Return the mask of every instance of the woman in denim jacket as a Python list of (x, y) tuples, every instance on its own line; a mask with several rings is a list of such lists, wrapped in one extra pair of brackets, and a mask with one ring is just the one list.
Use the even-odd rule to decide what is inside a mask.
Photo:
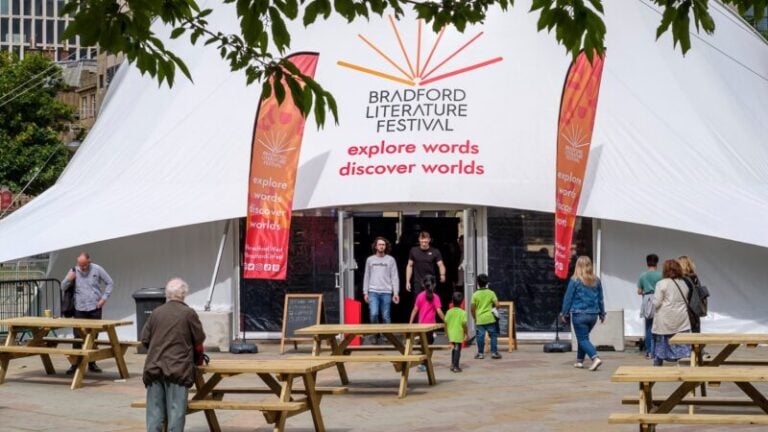
[(604, 322), (605, 312), (602, 287), (599, 279), (594, 274), (592, 262), (588, 256), (579, 256), (576, 262), (573, 275), (568, 285), (563, 302), (560, 318), (565, 323), (567, 315), (571, 315), (573, 328), (578, 342), (577, 359), (573, 367), (582, 368), (586, 354), (592, 361), (589, 371), (596, 371), (602, 363), (594, 346), (589, 339), (589, 334), (599, 318), (600, 322)]

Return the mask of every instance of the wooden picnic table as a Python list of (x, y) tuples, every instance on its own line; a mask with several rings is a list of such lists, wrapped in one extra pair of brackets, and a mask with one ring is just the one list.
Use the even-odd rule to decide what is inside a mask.
[[(188, 403), (188, 414), (204, 411), (210, 431), (217, 432), (221, 430), (215, 410), (257, 410), (262, 412), (267, 422), (274, 425), (274, 432), (283, 432), (287, 418), (307, 411), (311, 412), (316, 432), (324, 432), (325, 428), (319, 406), (322, 395), (343, 393), (346, 389), (342, 387), (324, 388), (316, 386), (317, 372), (335, 366), (334, 361), (309, 359), (299, 360), (257, 360), (213, 360), (207, 365), (198, 367), (195, 385), (196, 389)], [(220, 385), (225, 378), (246, 374), (257, 376), (267, 387), (242, 387), (228, 388)], [(262, 393), (278, 396), (276, 400), (272, 399), (264, 400), (225, 399), (225, 395), (250, 395)], [(132, 402), (131, 407), (146, 408), (146, 400)], [(301, 388), (293, 386), (297, 380), (304, 384)]]
[[(760, 344), (768, 344), (768, 334), (721, 333), (679, 333), (670, 338), (670, 343), (675, 344), (689, 344), (692, 346), (691, 361), (691, 366), (713, 366), (730, 365), (753, 366), (768, 366), (768, 358), (764, 359), (744, 360), (728, 360), (732, 353), (742, 345), (753, 348)], [(722, 349), (710, 359), (704, 359), (703, 352), (705, 345), (725, 345)]]
[[(342, 384), (347, 385), (349, 380), (345, 366), (345, 362), (386, 362), (393, 363), (396, 371), (400, 372), (400, 384), (398, 394), (399, 399), (406, 397), (409, 373), (410, 368), (422, 363), (426, 365), (428, 381), (430, 385), (435, 385), (436, 381), (432, 359), (432, 352), (427, 339), (427, 333), (443, 328), (443, 324), (318, 324), (295, 331), (297, 335), (311, 336), (314, 342), (312, 356), (335, 361)], [(381, 346), (397, 353), (355, 355), (348, 345), (357, 337), (380, 334), (391, 344)], [(330, 354), (323, 354), (322, 341), (327, 341), (330, 346)], [(341, 341), (337, 340), (337, 335), (343, 335)], [(415, 349), (420, 353), (414, 354)]]
[[(130, 325), (133, 321), (32, 317), (22, 317), (0, 320), (0, 324), (9, 328), (4, 346), (0, 346), (0, 384), (4, 384), (10, 361), (17, 358), (39, 355), (47, 374), (52, 375), (56, 373), (50, 358), (51, 355), (66, 355), (71, 364), (78, 366), (73, 376), (71, 389), (80, 388), (89, 362), (111, 358), (115, 359), (121, 378), (127, 379), (129, 375), (124, 357), (128, 347), (135, 346), (136, 342), (121, 342), (118, 338), (115, 328), (119, 326)], [(47, 337), (50, 332), (62, 328), (78, 328), (83, 336), (81, 349), (58, 347), (57, 339), (63, 343), (71, 343), (80, 339), (51, 338)], [(28, 332), (32, 336), (23, 345), (17, 344), (17, 336), (23, 332)], [(107, 333), (108, 341), (96, 341), (99, 332)]]
[[(703, 367), (686, 368), (672, 367), (620, 366), (611, 377), (611, 382), (631, 382), (639, 384), (639, 396), (635, 401), (639, 406), (639, 414), (621, 413), (610, 414), (609, 423), (629, 423), (638, 424), (641, 431), (654, 431), (656, 424), (664, 423), (675, 424), (755, 424), (768, 425), (768, 399), (753, 383), (768, 383), (768, 368), (760, 367), (743, 367), (725, 368)], [(709, 381), (732, 382), (746, 395), (748, 399), (722, 401), (711, 398), (697, 399), (690, 397), (690, 393), (698, 386)], [(764, 412), (760, 414), (747, 414), (732, 412), (699, 414), (691, 412), (671, 414), (675, 407), (691, 404), (698, 404), (710, 406), (750, 406), (759, 408)], [(654, 398), (653, 389), (657, 383), (679, 383), (676, 389), (667, 396)]]

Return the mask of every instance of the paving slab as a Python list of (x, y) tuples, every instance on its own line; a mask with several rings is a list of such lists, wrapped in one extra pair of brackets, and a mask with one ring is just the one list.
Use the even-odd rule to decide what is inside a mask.
[[(621, 406), (620, 397), (636, 393), (636, 385), (610, 382), (611, 373), (620, 365), (651, 365), (636, 351), (600, 353), (604, 363), (597, 372), (573, 368), (575, 353), (543, 353), (541, 344), (520, 344), (520, 349), (511, 353), (503, 352), (503, 359), (473, 360), (474, 346), (463, 351), (462, 362), (464, 373), (449, 372), (450, 351), (437, 351), (435, 355), (437, 386), (428, 386), (426, 375), (412, 368), (408, 398), (397, 399), (398, 376), (390, 364), (354, 363), (347, 366), (351, 382), (348, 394), (324, 396), (321, 407), (328, 432), (388, 432), (401, 430), (431, 432), (460, 431), (526, 431), (557, 432), (602, 431), (637, 431), (637, 426), (608, 425), (607, 418), (611, 412), (634, 412), (635, 406)], [(86, 374), (83, 389), (70, 390), (71, 377), (64, 374), (68, 364), (64, 358), (52, 358), (58, 375), (46, 376), (39, 358), (13, 359), (5, 384), (0, 385), (0, 431), (116, 431), (143, 431), (145, 410), (130, 408), (130, 403), (146, 396), (141, 376), (145, 356), (131, 350), (126, 359), (131, 378), (121, 381), (114, 362), (102, 361), (103, 374)], [(272, 431), (259, 412), (223, 411), (218, 414), (223, 431)], [(306, 344), (281, 356), (278, 344), (258, 343), (260, 354), (209, 353), (211, 358), (262, 359), (309, 354)], [(763, 431), (763, 426), (659, 426), (659, 431)], [(307, 412), (287, 420), (287, 430), (293, 432), (309, 432), (314, 430), (310, 416)], [(202, 432), (208, 430), (202, 413), (187, 416), (187, 431)], [(319, 373), (317, 385), (328, 386), (341, 385), (334, 368)], [(228, 379), (231, 386), (261, 385), (255, 377), (239, 376)], [(709, 390), (723, 396), (741, 396), (737, 388), (724, 384), (719, 388)], [(768, 357), (768, 348), (746, 350), (746, 357)], [(662, 394), (665, 386), (657, 385)]]

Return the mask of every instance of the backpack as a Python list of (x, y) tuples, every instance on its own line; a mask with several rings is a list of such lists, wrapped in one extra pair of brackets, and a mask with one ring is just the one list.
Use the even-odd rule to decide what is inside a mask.
[[(73, 280), (67, 289), (62, 293), (61, 300), (61, 315), (67, 318), (75, 316), (75, 302), (76, 280)], [(74, 266), (71, 271), (75, 271)]]
[(707, 316), (708, 310), (708, 303), (709, 291), (706, 286), (701, 285), (697, 277), (691, 278), (686, 277), (684, 279), (689, 289), (689, 304), (691, 309), (697, 316), (702, 317)]

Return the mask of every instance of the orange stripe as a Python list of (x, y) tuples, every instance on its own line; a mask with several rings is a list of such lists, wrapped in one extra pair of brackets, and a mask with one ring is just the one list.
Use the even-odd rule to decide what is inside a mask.
[(421, 71), (422, 71), (426, 70), (431, 60), (433, 55), (437, 48), (440, 42), (445, 30), (444, 26), (440, 31), (437, 39), (431, 50), (429, 55)]
[(413, 68), (408, 55), (406, 51), (403, 43), (392, 16), (390, 14), (389, 18), (399, 44), (408, 66), (412, 77), (415, 76)]
[(420, 82), (420, 85), (424, 85), (457, 75), (477, 69), (499, 62), (503, 60), (502, 56), (492, 59), (479, 63), (463, 68), (437, 76), (433, 78), (425, 80)]
[(411, 86), (416, 84), (412, 81), (407, 80), (377, 71), (360, 66), (352, 64), (343, 61), (339, 61), (336, 63), (340, 66), (346, 67), (357, 71), (373, 75), (382, 78), (405, 84)]
[(422, 20), (418, 20), (418, 30), (417, 51), (416, 74), (417, 78), (419, 76), (420, 72), (420, 64), (421, 50), (422, 28)]
[(413, 76), (408, 74), (407, 72), (400, 67), (390, 58), (382, 51), (364, 37), (363, 35), (359, 34), (358, 37), (362, 39), (365, 43), (380, 55), (388, 62), (404, 75), (406, 77), (410, 80), (413, 79)]

